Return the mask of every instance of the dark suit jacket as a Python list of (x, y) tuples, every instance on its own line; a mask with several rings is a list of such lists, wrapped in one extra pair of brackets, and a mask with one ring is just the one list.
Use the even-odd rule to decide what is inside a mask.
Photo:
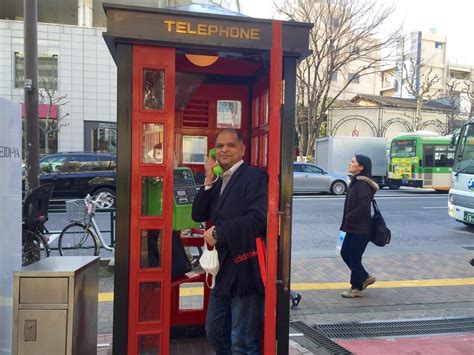
[(237, 294), (247, 293), (247, 288), (262, 289), (257, 257), (253, 258), (247, 266), (248, 270), (252, 270), (251, 275), (245, 275), (249, 279), (242, 280), (242, 269), (238, 271), (244, 264), (237, 266), (236, 259), (239, 255), (239, 250), (255, 250), (255, 241), (258, 236), (262, 237), (266, 235), (267, 215), (268, 183), (268, 174), (263, 170), (251, 167), (243, 163), (234, 173), (220, 196), (220, 191), (222, 184), (221, 178), (209, 189), (201, 188), (194, 201), (192, 211), (192, 218), (198, 222), (204, 222), (210, 220), (211, 224), (215, 225), (218, 238), (216, 246), (219, 255), (220, 269), (216, 278), (215, 295), (222, 296), (233, 296)]

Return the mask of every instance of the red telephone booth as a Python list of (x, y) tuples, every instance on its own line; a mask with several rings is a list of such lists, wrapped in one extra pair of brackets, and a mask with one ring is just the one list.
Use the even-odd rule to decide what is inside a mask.
[[(294, 139), (296, 64), (308, 54), (308, 38), (312, 24), (255, 19), (231, 13), (221, 8), (194, 4), (166, 9), (157, 9), (106, 4), (107, 30), (104, 37), (118, 67), (118, 113), (117, 216), (115, 266), (113, 354), (169, 354), (171, 329), (204, 325), (209, 290), (204, 286), (202, 309), (180, 309), (179, 298), (182, 283), (204, 283), (203, 273), (195, 272), (173, 275), (178, 256), (174, 255), (175, 238), (182, 242), (179, 231), (194, 226), (189, 214), (193, 180), (203, 173), (203, 160), (209, 149), (214, 147), (216, 134), (223, 128), (232, 127), (240, 131), (245, 139), (247, 164), (266, 168), (270, 178), (267, 240), (264, 264), (265, 298), (264, 349), (267, 354), (288, 352), (289, 295), (291, 236), (292, 176)], [(197, 238), (188, 243), (202, 245), (203, 241)]]

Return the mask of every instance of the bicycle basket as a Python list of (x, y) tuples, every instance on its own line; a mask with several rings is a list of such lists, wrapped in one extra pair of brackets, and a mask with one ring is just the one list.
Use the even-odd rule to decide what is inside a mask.
[[(70, 200), (66, 201), (66, 216), (69, 221), (76, 222), (82, 222), (86, 220), (88, 216), (87, 213), (87, 208), (84, 199), (79, 199), (75, 200)], [(95, 210), (95, 204), (92, 204), (92, 212), (96, 211)]]

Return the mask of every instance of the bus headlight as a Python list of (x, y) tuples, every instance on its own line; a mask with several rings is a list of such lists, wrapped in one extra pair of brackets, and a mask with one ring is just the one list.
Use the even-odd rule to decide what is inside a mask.
[(455, 199), (453, 194), (449, 193), (448, 196), (448, 200), (450, 204), (453, 204)]

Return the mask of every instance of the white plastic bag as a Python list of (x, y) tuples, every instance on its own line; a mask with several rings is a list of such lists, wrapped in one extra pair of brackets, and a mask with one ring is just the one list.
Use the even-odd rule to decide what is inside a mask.
[(345, 232), (341, 230), (340, 229), (337, 242), (336, 246), (336, 250), (340, 252), (346, 235), (346, 232)]
[[(219, 270), (219, 266), (218, 253), (214, 246), (212, 250), (208, 250), (206, 242), (204, 242), (203, 253), (199, 260), (200, 265), (206, 274), (206, 283), (209, 288), (213, 289), (215, 285), (215, 279), (217, 274)], [(212, 276), (212, 282), (210, 286), (208, 283), (208, 276), (210, 273)]]

